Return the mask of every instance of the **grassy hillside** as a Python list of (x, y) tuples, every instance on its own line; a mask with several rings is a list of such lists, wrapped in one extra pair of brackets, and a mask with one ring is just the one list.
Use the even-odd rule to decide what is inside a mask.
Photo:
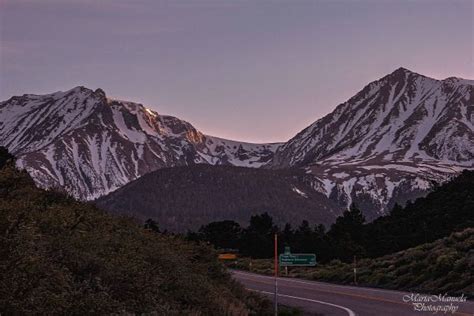
[[(16, 169), (10, 160), (0, 171), (0, 314), (11, 315), (51, 315), (124, 314), (129, 313), (163, 315), (266, 315), (270, 311), (268, 303), (242, 289), (237, 283), (233, 282), (223, 266), (217, 262), (215, 252), (206, 245), (189, 243), (177, 237), (165, 236), (143, 228), (129, 219), (111, 216), (91, 205), (78, 202), (61, 194), (37, 189), (28, 175)], [(5, 164), (5, 159), (0, 159), (0, 164)]]
[[(442, 293), (459, 294), (463, 293), (469, 297), (474, 296), (474, 244), (474, 228), (469, 228), (439, 240), (378, 258), (362, 259), (357, 262), (358, 274), (358, 285), (380, 287), (390, 289), (417, 291), (427, 293)], [(338, 260), (334, 260), (327, 264), (309, 268), (294, 267), (289, 270), (289, 276), (314, 280), (345, 284), (353, 284), (353, 264), (342, 263)], [(265, 274), (271, 274), (273, 270), (272, 260), (266, 259), (252, 260), (252, 271)], [(234, 267), (249, 270), (249, 259), (240, 259)]]
[(131, 215), (142, 220), (151, 218), (157, 221), (161, 228), (179, 232), (186, 232), (186, 230), (197, 230), (200, 226), (215, 221), (230, 219), (242, 224), (246, 224), (251, 215), (268, 212), (277, 224), (283, 225), (288, 222), (297, 225), (304, 219), (312, 223), (320, 223), (329, 224), (335, 221), (337, 215), (342, 213), (341, 208), (322, 194), (317, 192), (310, 186), (308, 176), (304, 170), (273, 170), (246, 168), (227, 166), (194, 165), (192, 166), (161, 169), (145, 175), (104, 197), (96, 201), (99, 206), (112, 212)]

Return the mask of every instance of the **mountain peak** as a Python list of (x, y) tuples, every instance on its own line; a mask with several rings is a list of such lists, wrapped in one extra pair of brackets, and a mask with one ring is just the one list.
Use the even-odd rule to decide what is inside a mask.
[(451, 76), (453, 77), (449, 77), (442, 80), (443, 82), (448, 83), (464, 85), (474, 85), (474, 80), (466, 79), (458, 77)]
[(393, 72), (395, 72), (399, 71), (400, 73), (400, 71), (407, 72), (413, 72), (408, 69), (404, 67), (400, 67), (398, 68)]
[(91, 199), (110, 192), (143, 175), (160, 168), (194, 164), (219, 164), (253, 167), (260, 167), (271, 159), (278, 146), (270, 144), (248, 144), (205, 136), (190, 124), (178, 118), (157, 114), (138, 103), (108, 99), (101, 88), (93, 90), (82, 86), (78, 86), (71, 89), (44, 95), (30, 95), (14, 98), (0, 104), (0, 145), (4, 146), (17, 156), (19, 165), (33, 174), (36, 182), (43, 187), (62, 187), (77, 198), (84, 199)]
[(400, 67), (398, 68), (392, 72), (389, 76), (396, 76), (409, 74), (413, 74), (420, 75), (408, 69), (403, 67)]
[(68, 90), (64, 92), (61, 91), (54, 94), (60, 97), (61, 97), (66, 94), (81, 95), (87, 96), (91, 96), (99, 99), (104, 100), (106, 99), (106, 95), (104, 90), (100, 88), (98, 88), (95, 90), (80, 85)]
[[(474, 154), (472, 138), (472, 129), (468, 123), (473, 119), (469, 116), (470, 88), (457, 89), (443, 85), (442, 81), (421, 75), (401, 67), (392, 73), (368, 85), (360, 92), (339, 107), (334, 112), (315, 122), (284, 145), (274, 157), (272, 166), (299, 166), (330, 159), (350, 161), (354, 157), (360, 159), (399, 160), (411, 162), (422, 159), (445, 162), (451, 164), (468, 165)], [(451, 78), (443, 83), (469, 87), (469, 81)], [(459, 123), (458, 118), (462, 118), (465, 123)]]
[(82, 86), (77, 86), (73, 88), (67, 91), (70, 92), (80, 92), (91, 91), (93, 90), (86, 88), (88, 87)]
[(99, 88), (95, 90), (94, 93), (95, 95), (100, 96), (100, 97), (105, 99), (106, 97), (105, 91), (103, 89)]

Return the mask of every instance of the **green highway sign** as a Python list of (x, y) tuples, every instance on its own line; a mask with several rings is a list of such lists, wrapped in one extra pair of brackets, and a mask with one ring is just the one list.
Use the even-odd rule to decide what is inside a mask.
[(316, 264), (316, 255), (314, 254), (296, 254), (287, 253), (283, 254), (279, 254), (279, 265), (282, 266), (315, 266)]

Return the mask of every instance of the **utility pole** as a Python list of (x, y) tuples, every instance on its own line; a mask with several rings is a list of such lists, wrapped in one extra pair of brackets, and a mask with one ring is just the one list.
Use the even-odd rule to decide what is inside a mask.
[(274, 283), (275, 287), (274, 298), (274, 306), (275, 316), (278, 316), (278, 285), (277, 281), (278, 275), (278, 244), (277, 233), (275, 233), (274, 236)]

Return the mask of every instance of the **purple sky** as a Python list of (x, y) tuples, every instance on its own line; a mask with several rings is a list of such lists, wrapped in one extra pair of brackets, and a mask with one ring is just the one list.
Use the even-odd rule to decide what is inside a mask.
[(258, 142), (285, 141), (353, 95), (369, 82), (385, 75), (401, 66), (440, 79), (451, 76), (474, 79), (473, 0), (362, 1), (246, 0), (177, 0), (169, 1), (145, 0), (0, 0), (1, 21), (0, 100), (26, 93), (48, 93), (81, 85), (94, 89), (100, 87), (110, 96), (143, 103), (163, 114), (170, 114), (186, 120), (205, 133), (227, 138)]

